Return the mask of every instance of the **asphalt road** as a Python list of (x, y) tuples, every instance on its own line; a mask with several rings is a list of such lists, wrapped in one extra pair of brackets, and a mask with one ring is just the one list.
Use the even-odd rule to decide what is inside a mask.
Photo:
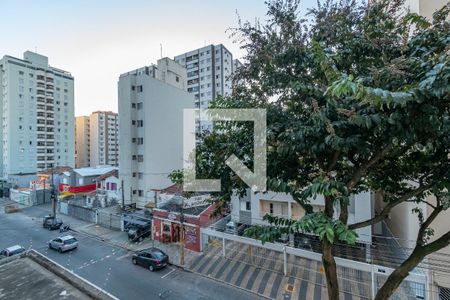
[(1, 211), (0, 216), (0, 249), (18, 244), (26, 248), (33, 248), (72, 271), (121, 299), (212, 299), (216, 300), (243, 299), (259, 299), (255, 295), (170, 266), (162, 270), (154, 272), (132, 264), (131, 259), (132, 253), (88, 236), (71, 232), (79, 241), (79, 248), (73, 251), (60, 254), (56, 251), (48, 249), (48, 240), (61, 235), (58, 231), (50, 231), (42, 228), (42, 221), (38, 218), (34, 219), (22, 213), (6, 214)]

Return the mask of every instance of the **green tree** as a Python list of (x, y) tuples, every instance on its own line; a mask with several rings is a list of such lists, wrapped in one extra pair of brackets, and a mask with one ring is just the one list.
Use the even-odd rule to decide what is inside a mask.
[[(246, 52), (244, 67), (234, 76), (236, 87), (231, 97), (218, 98), (212, 106), (218, 108), (263, 108), (267, 109), (268, 167), (268, 190), (289, 193), (307, 212), (301, 220), (289, 220), (268, 216), (264, 217), (273, 227), (253, 227), (246, 233), (268, 242), (284, 233), (311, 232), (320, 236), (329, 298), (339, 300), (339, 287), (333, 249), (337, 241), (352, 244), (358, 239), (354, 229), (370, 226), (385, 219), (393, 208), (406, 201), (425, 202), (430, 193), (436, 194), (438, 200), (431, 214), (426, 217), (417, 209), (420, 227), (415, 248), (407, 259), (396, 269), (378, 292), (377, 299), (386, 299), (393, 294), (404, 278), (425, 256), (450, 244), (450, 232), (431, 241), (431, 222), (449, 206), (450, 166), (449, 157), (450, 135), (449, 54), (450, 26), (448, 22), (449, 5), (435, 14), (431, 22), (415, 14), (403, 12), (403, 0), (379, 0), (368, 6), (351, 0), (327, 1), (310, 10), (306, 19), (299, 18), (299, 0), (275, 0), (268, 2), (267, 22), (242, 22), (232, 35)], [(246, 186), (223, 162), (233, 152), (252, 169), (252, 126), (247, 123), (220, 122), (216, 126), (216, 131), (206, 137), (197, 150), (197, 177), (222, 179), (222, 191), (215, 196), (222, 204), (227, 203), (234, 192), (245, 193)], [(348, 225), (349, 195), (369, 190), (382, 192), (386, 206), (374, 218), (355, 224)], [(324, 211), (313, 211), (308, 199), (323, 195), (325, 199)]]

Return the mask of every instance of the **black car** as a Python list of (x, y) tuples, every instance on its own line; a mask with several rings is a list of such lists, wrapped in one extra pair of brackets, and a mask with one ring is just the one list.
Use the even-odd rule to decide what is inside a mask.
[(128, 237), (130, 241), (135, 242), (139, 241), (140, 242), (146, 237), (150, 237), (151, 235), (151, 226), (150, 224), (147, 226), (135, 226), (130, 228), (127, 233), (128, 233)]
[(60, 229), (63, 223), (61, 219), (53, 217), (48, 216), (43, 218), (43, 228), (46, 228), (50, 230)]
[(166, 267), (169, 261), (169, 257), (164, 252), (157, 248), (152, 248), (140, 251), (132, 255), (132, 260), (133, 264), (142, 266), (152, 271)]

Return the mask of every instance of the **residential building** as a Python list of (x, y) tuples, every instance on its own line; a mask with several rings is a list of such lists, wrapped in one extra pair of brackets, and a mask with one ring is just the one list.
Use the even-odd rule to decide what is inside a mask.
[[(230, 95), (232, 91), (232, 83), (231, 76), (236, 68), (242, 64), (237, 60), (233, 60), (233, 55), (223, 44), (217, 45), (210, 45), (197, 49), (175, 56), (175, 60), (186, 68), (187, 72), (187, 88), (188, 92), (194, 95), (195, 101), (195, 107), (203, 109), (208, 108), (212, 100), (221, 95), (226, 96)], [(212, 129), (212, 123), (209, 121), (202, 121), (198, 120), (196, 131), (198, 132)]]
[(88, 116), (81, 116), (76, 118), (76, 163), (77, 167), (93, 167), (101, 165), (107, 165), (118, 166), (119, 145), (118, 132), (118, 114), (110, 111), (97, 111)]
[[(119, 175), (119, 170), (115, 169), (100, 176), (95, 179), (97, 186), (97, 188), (94, 199), (91, 198), (91, 203), (88, 202), (88, 205), (103, 207), (109, 206), (113, 203), (118, 203), (122, 200), (121, 193)], [(95, 201), (99, 201), (96, 204)]]
[[(103, 165), (103, 166), (79, 168), (64, 172), (61, 177), (60, 181), (60, 185), (71, 187), (89, 186), (93, 186), (94, 191), (96, 188), (97, 178), (114, 170), (118, 170), (118, 168), (113, 166)], [(60, 186), (60, 191), (62, 187)]]
[[(262, 193), (256, 193), (249, 190), (243, 198), (236, 195), (231, 198), (231, 220), (238, 224), (255, 225), (269, 225), (263, 218), (266, 214), (291, 219), (299, 219), (305, 215), (305, 210), (288, 194), (272, 192)], [(348, 223), (351, 224), (370, 219), (372, 215), (372, 203), (374, 195), (370, 192), (364, 192), (350, 197), (349, 214)], [(372, 228), (370, 226), (356, 230), (359, 236), (359, 242), (369, 244), (372, 242)], [(325, 204), (323, 195), (319, 195), (314, 199), (309, 199), (314, 211), (323, 211)], [(339, 207), (335, 207), (335, 212), (337, 218), (339, 211)]]
[(119, 145), (118, 126), (118, 114), (110, 111), (98, 111), (90, 114), (90, 166), (93, 167), (100, 165), (107, 165), (118, 166)]
[(27, 50), (21, 59), (5, 55), (0, 61), (0, 117), (2, 121), (0, 128), (0, 134), (2, 142), (0, 149), (0, 174), (4, 179), (8, 179), (9, 175), (32, 173), (57, 166), (75, 166), (74, 151), (74, 79), (70, 73), (50, 66), (47, 57)]
[(434, 13), (434, 12), (448, 4), (448, 0), (431, 0), (433, 1), (427, 0), (406, 0), (404, 5), (408, 8), (413, 12), (425, 17), (429, 20), (431, 20)]
[(75, 167), (77, 168), (86, 167), (90, 166), (90, 120), (89, 116), (80, 116), (76, 117), (75, 126)]
[(205, 228), (218, 220), (221, 216), (213, 215), (217, 205), (210, 203), (211, 198), (209, 194), (194, 195), (188, 199), (182, 197), (182, 187), (177, 185), (172, 185), (165, 189), (160, 190), (158, 196), (159, 200), (157, 208), (153, 208), (153, 217), (152, 221), (153, 235), (153, 239), (166, 243), (179, 243), (181, 240), (181, 234), (182, 230), (181, 221), (183, 217), (185, 237), (184, 247), (193, 251), (201, 252), (201, 228)]
[(124, 183), (124, 205), (135, 205), (139, 208), (154, 205), (154, 190), (165, 188), (171, 184), (168, 175), (174, 170), (181, 169), (183, 165), (183, 109), (194, 109), (194, 97), (186, 91), (187, 87), (186, 70), (183, 66), (168, 58), (159, 59), (156, 65), (146, 66), (120, 75), (118, 86), (118, 93), (120, 117), (119, 128), (119, 139), (121, 143), (119, 158), (120, 172), (120, 178)]

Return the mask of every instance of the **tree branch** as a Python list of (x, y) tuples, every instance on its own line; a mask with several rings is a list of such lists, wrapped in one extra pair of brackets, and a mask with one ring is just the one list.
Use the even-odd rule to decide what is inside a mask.
[[(423, 246), (425, 242), (424, 237), (424, 235), (427, 229), (440, 213), (443, 211), (444, 207), (443, 205), (438, 205), (428, 217), (420, 226), (417, 236), (416, 245), (419, 246)], [(440, 203), (439, 199), (437, 203)]]
[(407, 193), (398, 199), (389, 203), (383, 208), (381, 212), (374, 217), (365, 221), (360, 222), (349, 225), (349, 229), (353, 229), (352, 230), (365, 227), (371, 225), (375, 224), (387, 218), (388, 215), (394, 207), (409, 199), (418, 195), (429, 189), (432, 185), (425, 185), (417, 188)]
[(361, 178), (363, 176), (366, 174), (367, 170), (375, 164), (382, 158), (393, 148), (393, 144), (388, 144), (386, 147), (379, 152), (374, 155), (371, 159), (357, 169), (354, 174), (352, 178), (347, 184), (347, 189), (350, 191), (358, 182)]
[(327, 173), (332, 171), (336, 165), (339, 157), (341, 153), (340, 151), (335, 151), (337, 152), (334, 152), (331, 163), (330, 164), (327, 169)]

